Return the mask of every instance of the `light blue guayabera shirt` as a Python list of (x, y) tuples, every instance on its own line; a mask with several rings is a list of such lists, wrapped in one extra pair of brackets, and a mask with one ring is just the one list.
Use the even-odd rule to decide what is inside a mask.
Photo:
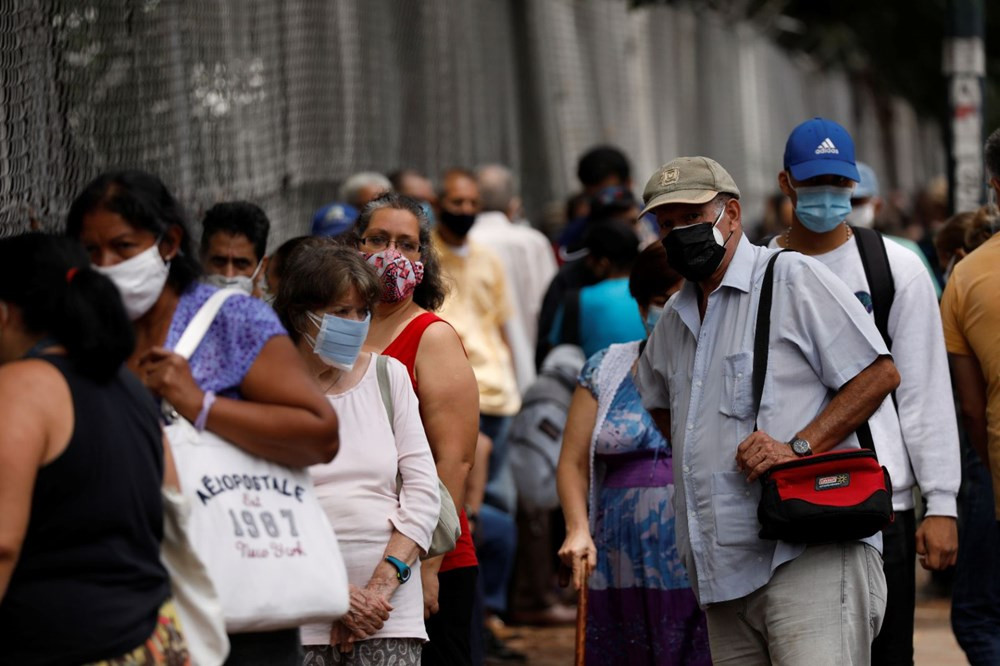
[[(678, 547), (702, 605), (740, 598), (765, 585), (777, 567), (803, 553), (804, 545), (760, 540), (756, 512), (760, 496), (760, 483), (748, 483), (734, 461), (738, 445), (752, 432), (754, 423), (752, 380), (754, 333), (759, 292), (768, 260), (776, 251), (754, 246), (743, 236), (719, 288), (709, 296), (704, 322), (700, 321), (696, 286), (689, 282), (672, 298), (650, 338), (639, 365), (638, 384), (646, 409), (670, 409), (675, 479)], [(785, 252), (775, 265), (768, 365), (758, 426), (780, 441), (788, 441), (820, 413), (838, 389), (888, 351), (875, 326), (855, 295), (821, 263), (798, 253)], [(857, 438), (852, 434), (836, 448), (858, 448)], [(865, 541), (881, 549), (881, 534)]]

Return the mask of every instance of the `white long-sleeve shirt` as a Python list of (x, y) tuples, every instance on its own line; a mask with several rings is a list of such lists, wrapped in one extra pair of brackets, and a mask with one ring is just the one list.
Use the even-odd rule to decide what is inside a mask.
[[(912, 488), (916, 483), (927, 501), (927, 515), (957, 516), (956, 500), (961, 478), (958, 432), (942, 326), (935, 290), (923, 263), (911, 250), (886, 238), (885, 246), (895, 287), (894, 300), (889, 314), (888, 331), (892, 341), (892, 357), (902, 380), (896, 392), (898, 416), (890, 396), (869, 420), (880, 461), (888, 468), (893, 483), (893, 505), (895, 510), (908, 510), (914, 507)], [(871, 296), (856, 241), (851, 239), (832, 251), (813, 256), (844, 281), (873, 317)], [(905, 448), (879, 446), (879, 442), (891, 437), (901, 437)], [(769, 246), (777, 247), (777, 238)]]
[[(380, 562), (394, 527), (424, 550), (428, 547), (441, 510), (436, 469), (420, 416), (418, 403), (405, 367), (393, 358), (387, 359), (394, 409), (394, 429), (390, 425), (379, 389), (374, 356), (363, 354), (357, 362), (370, 364), (361, 381), (343, 393), (327, 396), (337, 413), (340, 424), (340, 450), (332, 462), (310, 468), (317, 495), (336, 534), (350, 583), (363, 588)], [(411, 565), (412, 577), (397, 589), (390, 601), (393, 607), (389, 619), (374, 638), (427, 638), (423, 618), (423, 601), (419, 561)], [(308, 625), (302, 628), (302, 640), (305, 645), (329, 644), (330, 625)], [(396, 487), (397, 470), (402, 478), (402, 487), (397, 496)]]

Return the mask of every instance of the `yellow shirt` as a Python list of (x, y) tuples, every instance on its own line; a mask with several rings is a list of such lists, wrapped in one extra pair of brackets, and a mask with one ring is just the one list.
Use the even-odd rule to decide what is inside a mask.
[(499, 259), (485, 247), (470, 242), (463, 248), (468, 253), (464, 256), (443, 241), (437, 233), (432, 233), (432, 240), (440, 259), (442, 269), (449, 287), (449, 293), (442, 308), (437, 314), (451, 324), (460, 336), (477, 379), (480, 397), (480, 410), (482, 414), (492, 416), (511, 416), (520, 409), (520, 399), (510, 351), (502, 336), (502, 328), (511, 315), (505, 276)]
[(941, 306), (946, 348), (950, 354), (976, 356), (983, 372), (987, 388), (987, 406), (986, 411), (988, 439), (996, 512), (1000, 520), (1000, 429), (1000, 234), (997, 234), (956, 265), (944, 291)]

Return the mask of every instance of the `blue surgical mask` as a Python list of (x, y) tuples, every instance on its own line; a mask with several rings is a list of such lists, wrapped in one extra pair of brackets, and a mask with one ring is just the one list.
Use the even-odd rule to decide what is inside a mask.
[(648, 337), (652, 332), (663, 313), (664, 309), (662, 306), (651, 305), (648, 309), (644, 324), (646, 331)]
[(425, 215), (429, 223), (432, 227), (437, 223), (435, 218), (433, 209), (430, 204), (422, 200), (419, 204)]
[(328, 314), (321, 315), (311, 312), (307, 312), (308, 319), (318, 326), (319, 331), (315, 338), (307, 333), (302, 334), (312, 346), (314, 351), (327, 365), (345, 371), (350, 371), (356, 362), (368, 333), (370, 322), (370, 314), (360, 321), (343, 318)]
[(852, 212), (851, 197), (853, 189), (849, 187), (821, 186), (803, 186), (796, 189), (797, 199), (795, 209), (795, 215), (806, 228), (815, 233), (826, 233), (836, 228)]

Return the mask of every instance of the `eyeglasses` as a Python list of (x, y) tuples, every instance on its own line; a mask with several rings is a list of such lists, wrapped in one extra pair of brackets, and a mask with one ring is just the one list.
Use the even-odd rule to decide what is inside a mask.
[(372, 236), (360, 239), (360, 244), (374, 252), (379, 252), (384, 250), (391, 246), (400, 252), (406, 254), (420, 254), (424, 247), (411, 239), (404, 238), (400, 239), (390, 239), (384, 236)]

